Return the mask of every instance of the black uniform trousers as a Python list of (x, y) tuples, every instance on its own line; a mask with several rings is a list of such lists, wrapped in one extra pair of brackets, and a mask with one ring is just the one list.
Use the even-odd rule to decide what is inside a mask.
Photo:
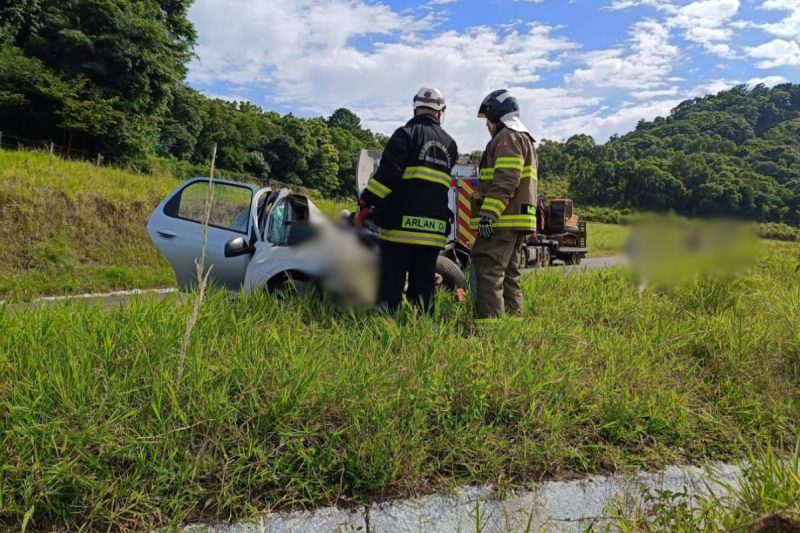
[(390, 311), (394, 311), (402, 304), (403, 292), (408, 278), (408, 287), (406, 295), (409, 302), (425, 311), (430, 311), (435, 291), (435, 274), (436, 262), (440, 251), (437, 247), (406, 244), (397, 243), (381, 240), (381, 270), (379, 294), (379, 304), (386, 306)]

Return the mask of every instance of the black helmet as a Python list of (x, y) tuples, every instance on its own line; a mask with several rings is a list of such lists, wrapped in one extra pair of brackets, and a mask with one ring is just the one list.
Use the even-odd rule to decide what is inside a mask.
[(519, 105), (517, 99), (507, 90), (503, 89), (491, 92), (482, 102), (478, 113), (478, 118), (484, 118), (493, 123), (499, 122), (501, 118), (511, 113), (519, 113)]

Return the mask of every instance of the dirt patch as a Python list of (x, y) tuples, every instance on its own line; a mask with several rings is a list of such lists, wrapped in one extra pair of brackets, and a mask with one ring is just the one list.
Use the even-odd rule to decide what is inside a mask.
[(755, 533), (800, 533), (800, 516), (790, 517), (779, 514), (773, 514), (758, 521), (751, 530)]

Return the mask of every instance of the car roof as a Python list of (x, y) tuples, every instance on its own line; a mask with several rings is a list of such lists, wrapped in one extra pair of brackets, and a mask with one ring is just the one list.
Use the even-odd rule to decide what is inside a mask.
[[(254, 192), (259, 191), (262, 187), (261, 186), (249, 183), (222, 179), (214, 178), (214, 183), (236, 186), (246, 187), (250, 189)], [(210, 177), (206, 176), (198, 176), (189, 179), (184, 182), (184, 185), (199, 181), (208, 181)]]

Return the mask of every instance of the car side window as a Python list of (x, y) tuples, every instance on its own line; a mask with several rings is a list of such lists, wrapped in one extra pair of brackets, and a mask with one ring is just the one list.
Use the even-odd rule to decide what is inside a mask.
[(272, 244), (281, 245), (285, 243), (286, 237), (288, 202), (283, 201), (272, 207), (271, 213), (268, 238), (268, 239)]
[[(252, 195), (250, 188), (215, 182), (209, 220), (209, 225), (242, 233), (247, 233), (249, 226), (249, 217)], [(205, 217), (206, 201), (209, 190), (209, 183), (205, 181), (191, 183), (181, 191), (178, 205), (165, 211), (167, 215), (196, 222), (202, 223)]]

